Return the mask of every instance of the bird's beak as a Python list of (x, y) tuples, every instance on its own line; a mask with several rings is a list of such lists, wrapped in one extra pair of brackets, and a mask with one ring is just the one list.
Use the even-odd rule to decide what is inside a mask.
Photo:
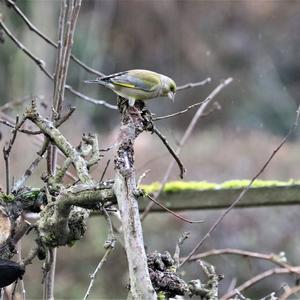
[(91, 83), (96, 83), (100, 82), (96, 79), (92, 80), (84, 80), (83, 82), (88, 84)]
[(174, 102), (175, 94), (176, 93), (174, 93), (170, 91), (169, 93), (168, 91), (168, 98), (173, 102)]

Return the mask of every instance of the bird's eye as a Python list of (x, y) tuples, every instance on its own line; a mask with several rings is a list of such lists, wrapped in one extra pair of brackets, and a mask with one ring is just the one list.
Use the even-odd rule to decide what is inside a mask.
[(170, 91), (174, 92), (175, 90), (175, 88), (172, 84), (170, 87)]

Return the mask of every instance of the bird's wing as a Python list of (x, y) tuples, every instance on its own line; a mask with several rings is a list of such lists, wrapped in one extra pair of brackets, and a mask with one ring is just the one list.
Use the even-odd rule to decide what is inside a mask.
[(150, 92), (154, 90), (161, 84), (159, 76), (156, 73), (148, 71), (140, 70), (130, 70), (132, 71), (123, 72), (115, 74), (115, 76), (111, 76), (108, 80), (109, 81), (116, 85), (122, 86), (124, 87), (143, 90), (147, 92)]

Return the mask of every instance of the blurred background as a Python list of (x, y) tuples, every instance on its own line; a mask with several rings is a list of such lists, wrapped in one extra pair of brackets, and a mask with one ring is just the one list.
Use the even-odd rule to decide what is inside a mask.
[[(249, 179), (253, 177), (287, 132), (294, 120), (296, 108), (300, 98), (300, 54), (299, 50), (300, 6), (299, 1), (231, 1), (111, 0), (85, 0), (82, 5), (74, 41), (73, 53), (85, 63), (106, 74), (137, 68), (149, 69), (171, 76), (178, 85), (199, 81), (211, 76), (212, 82), (204, 86), (176, 93), (176, 102), (172, 104), (165, 98), (149, 103), (150, 110), (157, 115), (169, 114), (204, 99), (224, 78), (233, 77), (235, 81), (218, 95), (217, 100), (222, 108), (199, 122), (193, 134), (184, 147), (181, 157), (188, 171), (185, 180), (205, 180), (213, 182), (221, 182), (232, 179)], [(298, 207), (235, 209), (200, 250), (228, 247), (267, 253), (285, 251), (291, 263), (299, 264), (299, 252), (300, 240), (295, 230), (300, 224)], [(56, 298), (73, 299), (82, 298), (89, 283), (89, 276), (104, 253), (102, 245), (106, 237), (106, 224), (101, 218), (93, 218), (86, 236), (72, 247), (59, 249), (56, 286)], [(49, 107), (41, 106), (41, 112), (48, 116), (52, 99), (53, 84), (25, 54), (21, 51), (4, 35), (4, 41), (0, 46), (0, 105), (13, 101), (24, 99), (28, 102), (32, 96), (37, 96)], [(184, 231), (191, 231), (191, 238), (184, 244), (183, 254), (187, 253), (210, 227), (220, 212), (215, 210), (184, 213), (194, 219), (205, 219), (205, 224), (191, 225), (185, 224), (166, 214), (151, 214), (144, 223), (145, 239), (149, 251), (174, 251), (177, 240)], [(79, 144), (83, 132), (97, 132), (102, 148), (114, 144), (118, 135), (119, 117), (118, 112), (86, 102), (66, 93), (66, 106), (75, 105), (77, 109), (73, 116), (62, 128), (65, 135), (75, 145)], [(126, 257), (119, 244), (99, 275), (90, 299), (122, 299), (126, 297), (128, 279), (126, 271)], [(166, 169), (172, 158), (158, 139), (150, 134), (143, 134), (136, 143), (136, 167), (138, 176), (147, 169), (151, 170), (144, 180), (145, 184), (161, 180)], [(29, 30), (15, 13), (1, 2), (0, 7), (3, 20), (20, 41), (46, 63), (46, 67), (53, 73), (55, 60), (55, 50)], [(235, 279), (238, 285), (247, 279), (269, 268), (269, 264), (232, 257), (223, 256), (216, 259), (208, 259), (225, 278), (221, 283), (221, 289), (224, 293)], [(299, 129), (278, 154), (261, 178), (281, 180), (299, 179)], [(56, 35), (60, 1), (35, 0), (16, 2), (35, 25), (53, 40), (58, 39)], [(19, 178), (32, 160), (41, 142), (33, 137), (19, 135), (12, 153), (12, 173), (15, 179)], [(87, 95), (116, 104), (116, 96), (105, 88), (83, 84), (83, 80), (96, 77), (71, 63), (68, 75), (68, 83)], [(195, 111), (191, 111), (176, 118), (160, 121), (157, 125), (175, 148)], [(254, 297), (261, 297), (277, 289), (285, 282), (292, 284), (296, 278), (279, 276), (265, 280), (245, 294)], [(25, 283), (28, 299), (41, 298), (41, 285), (37, 278), (41, 278), (40, 264), (36, 261), (25, 275)], [(184, 279), (204, 278), (199, 267), (195, 264), (185, 266)], [(43, 185), (39, 177), (46, 166), (42, 165), (31, 179), (30, 184), (36, 186)], [(8, 129), (0, 124), (1, 149), (10, 136)], [(94, 171), (95, 176), (100, 176), (107, 160), (114, 155), (109, 152)], [(24, 107), (19, 106), (11, 111), (4, 112), (12, 117), (23, 112)], [(0, 173), (0, 187), (5, 187), (4, 171)], [(105, 178), (113, 178), (113, 168), (112, 163)], [(177, 180), (178, 171), (174, 169), (171, 179)], [(0, 168), (4, 170), (4, 165), (1, 159)], [(27, 249), (31, 243), (28, 238)]]

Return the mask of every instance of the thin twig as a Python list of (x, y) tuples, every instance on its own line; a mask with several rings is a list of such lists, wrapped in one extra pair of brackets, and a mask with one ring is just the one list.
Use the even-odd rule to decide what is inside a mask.
[[(194, 255), (189, 259), (189, 261), (193, 261), (207, 257), (211, 256), (226, 255), (239, 255), (245, 257), (250, 257), (252, 258), (266, 260), (275, 264), (281, 267), (286, 268), (291, 270), (294, 268), (293, 267), (282, 260), (279, 255), (273, 254), (274, 253), (268, 254), (261, 253), (255, 252), (242, 250), (240, 249), (226, 248), (224, 249), (214, 249)], [(179, 260), (184, 261), (185, 259), (186, 258), (182, 258)]]
[[(264, 279), (273, 275), (278, 274), (288, 274), (292, 272), (289, 269), (285, 268), (274, 268), (269, 270), (268, 270), (257, 275), (248, 280), (235, 289), (227, 293), (220, 298), (220, 300), (226, 300), (234, 296), (237, 292), (238, 291), (240, 292), (245, 290)], [(300, 266), (296, 266), (298, 267), (293, 267), (293, 271), (297, 272), (297, 274), (300, 270)]]
[(103, 180), (107, 170), (111, 161), (110, 158), (107, 162), (102, 174), (100, 180), (100, 182)]
[[(21, 263), (22, 263), (22, 242), (20, 239), (17, 244), (18, 261)], [(26, 292), (25, 288), (24, 281), (23, 279), (20, 279), (21, 288), (22, 300), (26, 300)], [(23, 220), (22, 220), (23, 222), (25, 221)]]
[(105, 247), (106, 251), (104, 255), (98, 264), (94, 272), (90, 276), (91, 280), (89, 286), (83, 299), (84, 300), (86, 300), (89, 296), (98, 272), (106, 261), (108, 256), (109, 256), (113, 249), (114, 249), (116, 240), (114, 236), (112, 223), (109, 215), (107, 211), (104, 207), (101, 207), (101, 211), (102, 211), (104, 215), (108, 225), (108, 235), (106, 240), (104, 244), (104, 249)]
[(57, 248), (50, 248), (49, 251), (49, 258), (46, 264), (45, 265), (44, 272), (44, 277), (42, 281), (44, 284), (44, 297), (42, 298), (49, 300), (54, 299), (53, 295), (54, 293), (54, 283), (56, 260), (56, 256)]
[(140, 175), (137, 182), (136, 186), (139, 187), (141, 184), (143, 180), (146, 176), (146, 175), (152, 170), (148, 169), (144, 171), (143, 174)]
[(175, 263), (175, 265), (176, 269), (177, 269), (180, 263), (180, 248), (181, 246), (188, 237), (189, 237), (190, 233), (188, 232), (184, 232), (180, 237), (176, 245), (175, 252), (173, 256)]
[(67, 113), (62, 116), (61, 117), (56, 123), (55, 121), (55, 127), (59, 128), (60, 126), (68, 120), (75, 111), (76, 109), (76, 107), (72, 107), (74, 106), (70, 107), (70, 108)]
[[(174, 117), (185, 113), (191, 109), (199, 106), (203, 104), (206, 100), (199, 102), (191, 105), (189, 106), (185, 109), (172, 114), (167, 115), (158, 117), (153, 117), (152, 119), (153, 121), (157, 121), (164, 120), (165, 119)], [(212, 112), (218, 109), (218, 110), (221, 108), (219, 104), (217, 102), (213, 104), (217, 104), (211, 110), (206, 113), (203, 113), (200, 118), (203, 118), (207, 116)]]
[[(22, 11), (16, 4), (14, 1), (10, 0), (4, 0), (7, 2), (8, 6), (13, 8), (16, 13), (21, 17), (30, 30), (37, 34), (40, 37), (53, 47), (58, 48), (58, 45), (54, 42), (48, 37), (39, 30), (26, 16)], [(76, 57), (75, 55), (71, 54), (71, 59), (87, 71), (94, 74), (98, 76), (105, 76), (104, 74), (90, 67)]]
[[(212, 102), (219, 92), (229, 84), (231, 83), (233, 79), (231, 78), (227, 78), (227, 79), (219, 84), (208, 96), (203, 102), (203, 103), (198, 109), (193, 118), (189, 124), (179, 144), (175, 153), (177, 154), (178, 156), (181, 151), (182, 148), (191, 134), (196, 125), (198, 120), (203, 114), (207, 106)], [(155, 198), (157, 200), (160, 194), (163, 190), (165, 185), (168, 180), (174, 165), (174, 161), (171, 161), (165, 173), (161, 183), (161, 187), (159, 191), (156, 193)], [(149, 204), (145, 209), (141, 217), (142, 222), (146, 217), (154, 204), (153, 203), (149, 203)]]
[(0, 111), (3, 112), (7, 110), (9, 110), (15, 108), (15, 107), (23, 104), (27, 99), (25, 96), (24, 98), (11, 101), (8, 102), (1, 106), (0, 107)]
[(16, 193), (23, 187), (25, 183), (32, 174), (34, 170), (38, 167), (39, 163), (43, 158), (43, 156), (38, 156), (30, 165), (26, 170), (24, 174), (14, 185), (12, 189), (12, 193)]
[(273, 158), (276, 154), (286, 142), (287, 140), (294, 131), (298, 125), (299, 116), (300, 112), (300, 106), (298, 106), (296, 113), (296, 118), (294, 123), (287, 134), (280, 143), (273, 151), (271, 155), (269, 157), (265, 162), (262, 167), (258, 172), (251, 180), (247, 187), (243, 189), (241, 193), (239, 195), (225, 211), (220, 215), (212, 226), (204, 236), (197, 244), (193, 249), (182, 262), (180, 266), (183, 266), (195, 253), (202, 245), (207, 238), (208, 238), (218, 225), (222, 222), (225, 217), (235, 206), (243, 197), (250, 188), (255, 180), (262, 174)]
[(296, 294), (294, 293), (300, 292), (300, 286), (296, 286), (292, 288), (290, 288), (281, 295), (278, 299), (279, 300), (287, 300), (290, 296)]
[[(42, 133), (42, 132), (38, 130), (39, 131), (33, 131), (25, 129), (23, 129), (19, 128), (17, 131), (25, 134), (32, 135), (37, 135)], [(6, 126), (14, 129), (16, 124), (14, 124), (6, 120), (0, 119), (0, 124), (2, 124)]]
[[(54, 81), (53, 104), (53, 108), (51, 118), (51, 122), (61, 120), (61, 113), (63, 106), (64, 94), (66, 87), (66, 80), (68, 71), (69, 63), (75, 30), (78, 17), (81, 5), (81, 0), (68, 1), (64, 0), (61, 3), (61, 8), (58, 29), (59, 41), (57, 53)], [(52, 249), (53, 259), (53, 263), (51, 264), (49, 272), (45, 282), (45, 293), (46, 299), (54, 299), (54, 290), (55, 272), (57, 252), (57, 248)], [(57, 163), (57, 148), (54, 146), (49, 146), (47, 153), (47, 163), (48, 175), (55, 175), (55, 171)], [(65, 121), (71, 115), (72, 111), (71, 109), (71, 113), (66, 115)]]
[[(5, 24), (1, 18), (0, 19), (0, 26), (7, 35), (15, 44), (15, 45), (27, 55), (41, 70), (49, 79), (54, 80), (54, 78), (52, 74), (47, 70), (45, 66), (45, 62), (37, 57), (15, 37)], [(75, 95), (82, 99), (95, 104), (104, 106), (111, 109), (117, 110), (117, 106), (109, 104), (106, 101), (92, 98), (77, 91), (71, 86), (67, 84), (66, 83), (65, 87), (68, 91), (74, 95)]]
[(204, 223), (204, 221), (203, 220), (199, 220), (193, 221), (185, 218), (169, 209), (165, 206), (156, 200), (148, 194), (144, 195), (151, 200), (154, 203), (159, 206), (163, 209), (167, 211), (177, 218), (181, 220), (190, 224), (199, 223)]
[[(63, 123), (69, 119), (75, 110), (77, 108), (73, 107), (70, 107), (69, 111), (58, 120), (55, 123), (54, 121), (55, 127), (59, 128)], [(34, 130), (36, 131), (26, 129), (18, 128), (18, 132), (20, 132), (29, 135), (37, 135), (42, 134), (42, 131), (40, 130)], [(11, 128), (15, 128), (16, 124), (14, 124), (7, 120), (1, 119), (0, 120), (0, 124), (6, 125), (7, 126)]]
[(3, 154), (5, 162), (6, 174), (6, 193), (9, 194), (10, 192), (10, 173), (9, 158), (12, 147), (16, 139), (17, 133), (18, 133), (18, 129), (22, 126), (25, 121), (24, 117), (19, 123), (19, 116), (16, 116), (16, 124), (14, 129), (13, 130), (12, 138), (10, 140), (8, 144), (8, 145), (3, 147)]
[(108, 248), (105, 253), (104, 255), (98, 264), (95, 270), (90, 276), (91, 279), (90, 282), (89, 286), (83, 299), (84, 300), (85, 300), (89, 297), (92, 287), (93, 287), (96, 276), (99, 270), (101, 270), (102, 267), (107, 260), (108, 257), (111, 253), (113, 249), (114, 248)]
[(106, 208), (105, 207), (101, 207), (101, 211), (103, 212), (105, 219), (107, 223), (108, 229), (108, 233), (107, 238), (104, 244), (104, 248), (106, 249), (110, 248), (114, 248), (115, 247), (116, 239), (114, 235), (114, 232), (112, 222), (110, 217), (108, 213)]
[(259, 299), (260, 300), (279, 300), (279, 297), (276, 295), (279, 295), (285, 292), (287, 288), (289, 288), (288, 284), (287, 283), (283, 283), (278, 289)]
[(161, 140), (166, 147), (177, 163), (180, 170), (180, 178), (182, 179), (186, 170), (183, 165), (181, 161), (176, 153), (169, 144), (165, 136), (155, 127), (153, 127), (153, 131)]
[(176, 92), (191, 88), (194, 88), (200, 86), (206, 85), (206, 84), (211, 82), (211, 78), (209, 77), (201, 81), (193, 83), (188, 83), (181, 86), (179, 86), (176, 88)]

